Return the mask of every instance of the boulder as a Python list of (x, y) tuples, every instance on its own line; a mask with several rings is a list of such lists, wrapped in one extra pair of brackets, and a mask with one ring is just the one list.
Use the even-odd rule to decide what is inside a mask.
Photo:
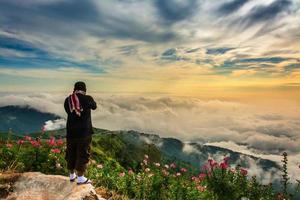
[(12, 200), (105, 200), (105, 199), (96, 194), (94, 187), (90, 184), (81, 185), (77, 185), (76, 182), (70, 182), (68, 177), (57, 175), (47, 175), (37, 172), (26, 172), (28, 173), (14, 174), (4, 174), (0, 175), (0, 196), (1, 199)]

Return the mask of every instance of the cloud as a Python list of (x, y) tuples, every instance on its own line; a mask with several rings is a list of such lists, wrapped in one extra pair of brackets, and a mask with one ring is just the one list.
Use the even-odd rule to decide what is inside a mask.
[(237, 62), (244, 63), (264, 63), (262, 62), (271, 63), (276, 63), (274, 64), (280, 63), (289, 59), (290, 58), (274, 57), (260, 57), (258, 58), (249, 58), (241, 59), (237, 60)]
[[(211, 68), (218, 75), (222, 74), (213, 66), (220, 66), (225, 60), (232, 61), (242, 58), (247, 54), (250, 59), (261, 59), (268, 53), (281, 49), (289, 52), (286, 57), (294, 58), (298, 57), (296, 36), (298, 32), (299, 6), (295, 1), (281, 0), (256, 1), (236, 0), (224, 0), (216, 2), (198, 0), (138, 1), (134, 0), (126, 1), (113, 0), (109, 1), (81, 0), (53, 0), (41, 1), (31, 0), (25, 3), (19, 0), (5, 0), (0, 2), (0, 35), (3, 37), (3, 41), (9, 38), (0, 49), (2, 67), (45, 68), (53, 67), (55, 69), (61, 67), (79, 68), (100, 74), (104, 73), (115, 72), (117, 67), (125, 71), (132, 67), (139, 68), (150, 66), (159, 72), (161, 62), (156, 61), (166, 61), (162, 64), (175, 66), (174, 62), (180, 61), (180, 67), (198, 68), (203, 66)], [(265, 68), (255, 64), (259, 62), (271, 62), (278, 65), (279, 61), (248, 60), (252, 65), (256, 65), (257, 75), (269, 76), (265, 73)], [(167, 51), (166, 47), (177, 51), (172, 55), (160, 55)], [(232, 68), (222, 76), (231, 76)], [(247, 31), (236, 31), (240, 27), (247, 28)], [(278, 52), (271, 57), (284, 57)], [(284, 76), (285, 69), (279, 73)], [(240, 70), (244, 66), (235, 66)], [(273, 15), (277, 20), (271, 20)], [(234, 49), (228, 48), (232, 46), (237, 47)]]
[(77, 1), (70, 0), (72, 1), (55, 1), (50, 4), (36, 4), (32, 5), (31, 9), (34, 11), (45, 14), (48, 17), (73, 23), (76, 22), (82, 23), (85, 22), (96, 22), (97, 18), (99, 17), (99, 13), (97, 9), (96, 5), (93, 1), (87, 0), (89, 1), (83, 0), (75, 0)]
[(34, 44), (30, 44), (29, 42), (23, 41), (22, 40), (6, 36), (4, 36), (0, 35), (0, 48), (4, 49), (8, 49), (12, 50), (19, 51), (26, 53), (30, 53), (33, 55), (38, 56), (42, 56), (45, 54), (47, 54), (47, 52), (34, 46)]
[(281, 57), (252, 57), (244, 56), (240, 58), (238, 57), (233, 59), (225, 60), (220, 64), (214, 66), (216, 70), (220, 72), (221, 73), (226, 73), (234, 77), (257, 75), (260, 74), (260, 75), (264, 74), (264, 76), (268, 76), (268, 73), (278, 71), (278, 68), (275, 67), (280, 65), (285, 63), (283, 62), (288, 62), (292, 59), (291, 58)]
[[(239, 152), (243, 154), (250, 155), (256, 157), (269, 160), (276, 162), (280, 165), (281, 165), (282, 155), (278, 154), (262, 153), (249, 148), (245, 145), (239, 145), (233, 142), (229, 141), (230, 142), (219, 142), (209, 143), (205, 144), (208, 145), (220, 147), (230, 149), (234, 151)], [(276, 180), (280, 179), (280, 172), (279, 172), (275, 169), (270, 169), (267, 171), (258, 166), (255, 160), (251, 159), (249, 156), (244, 159), (248, 159), (249, 169), (249, 175), (254, 176), (254, 175), (261, 178), (263, 183), (267, 184)], [(296, 182), (297, 178), (299, 181), (300, 177), (299, 170), (300, 157), (300, 153), (295, 153), (297, 154), (290, 154), (288, 155), (289, 161), (288, 166), (289, 178), (290, 176), (292, 182)]]
[[(288, 149), (289, 151), (294, 153), (299, 151), (297, 149), (300, 143), (298, 139), (296, 140), (293, 138), (284, 137), (284, 136), (279, 137), (275, 135), (276, 133), (273, 135), (268, 135), (262, 134), (258, 132), (254, 133), (253, 131), (253, 135), (248, 137), (245, 142), (246, 143), (247, 143), (249, 147), (263, 151), (270, 152), (275, 154), (276, 153), (281, 154), (279, 153)], [(274, 144), (278, 144), (275, 147)]]
[[(209, 142), (232, 141), (238, 143), (245, 143), (251, 148), (266, 152), (277, 152), (284, 150), (294, 153), (299, 152), (298, 148), (300, 140), (298, 133), (300, 130), (297, 114), (298, 106), (288, 111), (295, 114), (291, 115), (285, 115), (275, 109), (270, 104), (270, 108), (265, 110), (255, 109), (249, 105), (236, 102), (232, 102), (216, 100), (203, 100), (196, 98), (162, 97), (152, 98), (154, 97), (143, 96), (97, 95), (96, 93), (95, 98), (100, 108), (93, 113), (95, 127), (113, 130), (124, 129), (131, 129), (153, 133), (158, 133), (163, 136), (171, 136), (186, 140), (197, 140), (200, 142)], [(62, 105), (64, 97), (60, 95), (42, 94), (34, 94), (30, 95), (2, 95), (0, 105), (29, 105), (44, 112), (50, 112), (65, 117), (65, 115)]]
[(1, 107), (4, 106), (12, 105), (27, 106), (27, 105), (38, 110), (42, 112), (46, 112), (56, 114), (59, 116), (64, 116), (64, 111), (62, 105), (59, 104), (64, 101), (64, 97), (62, 95), (54, 94), (48, 94), (44, 93), (45, 94), (24, 94), (14, 95), (16, 94), (1, 95), (0, 104)]
[(136, 45), (127, 45), (119, 47), (119, 49), (120, 53), (127, 56), (136, 54), (138, 52), (137, 47)]
[(295, 63), (287, 65), (285, 68), (286, 71), (293, 71), (299, 69), (300, 69), (300, 61), (299, 63)]
[(183, 56), (179, 55), (177, 54), (179, 54), (178, 50), (174, 48), (172, 48), (165, 50), (161, 55), (161, 57), (159, 57), (163, 60), (172, 61), (189, 60)]
[[(237, 102), (216, 100), (205, 100), (197, 98), (169, 97), (166, 96), (156, 97), (136, 95), (126, 95), (92, 94), (98, 105), (98, 109), (92, 112), (93, 124), (95, 127), (113, 130), (134, 130), (147, 133), (158, 134), (162, 137), (171, 137), (178, 138), (184, 141), (191, 141), (228, 148), (243, 153), (275, 161), (280, 163), (281, 153), (284, 151), (288, 152), (291, 164), (290, 169), (293, 175), (299, 175), (297, 166), (300, 161), (300, 153), (299, 149), (300, 141), (299, 133), (300, 129), (299, 116), (300, 107), (294, 106), (289, 106), (290, 102), (275, 104), (269, 101), (269, 107), (264, 105), (264, 109), (251, 105)], [(43, 112), (48, 112), (56, 114), (65, 119), (66, 115), (63, 108), (63, 104), (65, 96), (61, 94), (1, 94), (0, 102), (0, 106), (13, 105), (28, 105)], [(64, 120), (52, 121), (46, 123), (48, 130), (64, 126)], [(196, 150), (188, 145), (184, 145), (183, 149), (185, 153), (191, 153)], [(260, 169), (254, 169), (253, 174), (260, 173)], [(270, 171), (270, 176), (266, 181), (273, 177)], [(281, 108), (285, 108), (283, 113)]]
[[(32, 31), (36, 31), (49, 34), (53, 33), (61, 35), (64, 34), (73, 35), (78, 33), (82, 31), (74, 31), (74, 25), (81, 27), (85, 26), (82, 22), (88, 22), (95, 21), (98, 15), (96, 14), (98, 13), (92, 1), (84, 1), (80, 0), (75, 2), (76, 1), (53, 1), (46, 3), (42, 3), (38, 1), (32, 1), (27, 4), (20, 3), (19, 1), (7, 1), (5, 0), (1, 2), (1, 9), (2, 23), (6, 28), (13, 23), (13, 30), (19, 30), (31, 32)], [(22, 20), (12, 20), (15, 19), (19, 19), (22, 18)], [(60, 28), (54, 28), (55, 26)], [(67, 26), (63, 25), (70, 24)], [(16, 12), (11, 12), (13, 10)]]
[(256, 70), (251, 69), (248, 69), (244, 70), (235, 70), (232, 72), (232, 76), (234, 77), (247, 76), (255, 75), (257, 72)]
[(199, 48), (192, 48), (194, 49), (190, 49), (186, 50), (186, 53), (193, 53), (198, 51), (199, 50), (201, 49)]
[(174, 61), (179, 60), (181, 59), (177, 56), (177, 50), (173, 48), (169, 49), (168, 49), (162, 53), (161, 58), (167, 60), (176, 60)]
[(276, 0), (269, 5), (264, 5), (256, 6), (250, 10), (249, 14), (243, 19), (243, 23), (248, 27), (257, 23), (269, 20), (273, 20), (275, 18), (280, 14), (288, 11), (292, 3), (290, 0)]
[(224, 54), (229, 51), (235, 48), (222, 47), (224, 48), (208, 48), (206, 52), (208, 54), (218, 55), (219, 54)]
[[(27, 4), (19, 3), (17, 0), (11, 1), (1, 1), (0, 14), (4, 30), (16, 32), (31, 33), (34, 35), (48, 35), (48, 36), (65, 38), (69, 37), (76, 38), (84, 36), (94, 36), (104, 38), (133, 39), (138, 40), (156, 42), (166, 41), (174, 38), (176, 33), (168, 31), (162, 27), (147, 26), (154, 20), (151, 13), (149, 18), (143, 18), (140, 14), (138, 20), (136, 20), (137, 15), (131, 13), (136, 13), (139, 8), (135, 5), (139, 3), (132, 2), (120, 1), (102, 2), (90, 0), (85, 1), (81, 0), (77, 1), (73, 0), (63, 1), (50, 1), (47, 3), (43, 3), (36, 1), (32, 1)], [(140, 3), (143, 6), (150, 7), (145, 3)], [(122, 6), (126, 7), (125, 11)], [(145, 19), (146, 23), (141, 20)], [(16, 19), (23, 19), (21, 20), (14, 20)]]
[(188, 143), (184, 143), (183, 146), (182, 151), (184, 152), (182, 153), (191, 154), (196, 153), (200, 153), (198, 149), (194, 146)]
[(247, 0), (233, 0), (231, 1), (223, 4), (218, 8), (217, 12), (223, 15), (231, 14), (231, 13), (236, 11), (240, 8), (249, 1)]
[(258, 163), (259, 160), (255, 160), (252, 158), (243, 156), (243, 160), (247, 160), (246, 161), (249, 166), (248, 169), (248, 173), (250, 177), (255, 176), (260, 183), (267, 185), (267, 184), (276, 182), (278, 183), (281, 179), (281, 173), (278, 169), (274, 168), (271, 168), (266, 170), (261, 167)]
[(46, 131), (58, 130), (59, 129), (65, 128), (66, 124), (66, 120), (64, 119), (58, 119), (56, 120), (52, 120), (46, 121), (44, 127)]
[[(46, 68), (44, 69), (50, 68), (54, 69), (55, 68), (60, 68), (64, 67), (77, 68), (81, 69), (82, 68), (92, 71), (95, 73), (102, 73), (105, 71), (100, 67), (96, 67), (91, 63), (76, 61), (69, 58), (64, 58), (61, 56), (52, 53), (46, 50), (42, 49), (34, 44), (24, 40), (18, 39), (0, 34), (0, 49), (2, 50), (0, 53), (0, 68), (4, 66), (5, 68), (9, 67), (14, 68)], [(9, 51), (10, 55), (7, 54)]]
[(166, 23), (173, 23), (181, 21), (190, 18), (196, 11), (198, 7), (197, 0), (155, 0), (155, 5), (160, 14)]
[(177, 51), (175, 50), (177, 49), (171, 48), (173, 49), (169, 49), (164, 52), (163, 52), (162, 56), (171, 56), (175, 55)]

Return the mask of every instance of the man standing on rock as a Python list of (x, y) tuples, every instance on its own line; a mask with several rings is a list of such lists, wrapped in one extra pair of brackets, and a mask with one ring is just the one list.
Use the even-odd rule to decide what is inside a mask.
[(66, 158), (68, 170), (70, 171), (70, 181), (74, 182), (78, 175), (77, 184), (87, 184), (92, 182), (87, 178), (84, 175), (87, 165), (89, 161), (90, 153), (90, 147), (92, 139), (93, 129), (92, 130), (91, 109), (94, 110), (98, 107), (96, 103), (92, 97), (86, 94), (86, 86), (84, 82), (75, 82), (74, 89), (73, 93), (66, 98), (64, 104), (64, 108), (68, 115), (66, 124), (67, 132), (66, 138), (67, 140)]

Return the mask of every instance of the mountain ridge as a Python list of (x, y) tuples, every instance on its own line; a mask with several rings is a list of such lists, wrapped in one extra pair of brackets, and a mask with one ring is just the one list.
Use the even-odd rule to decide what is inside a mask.
[[(163, 154), (163, 158), (171, 162), (178, 160), (183, 162), (192, 164), (192, 166), (198, 169), (210, 158), (216, 159), (220, 159), (220, 157), (229, 156), (232, 164), (236, 165), (240, 165), (244, 167), (250, 167), (254, 164), (264, 170), (277, 169), (281, 168), (276, 162), (249, 155), (225, 148), (210, 145), (200, 144), (196, 142), (184, 142), (178, 139), (170, 137), (165, 138), (161, 137), (157, 134), (152, 134), (130, 130), (116, 130), (112, 131), (98, 128), (94, 128), (95, 138), (99, 138), (101, 135), (108, 138), (112, 135), (118, 135), (120, 140), (130, 148), (127, 148), (128, 151), (141, 150), (145, 150), (146, 147), (152, 149), (157, 149)], [(40, 115), (47, 116), (42, 118), (53, 117), (52, 119), (56, 119), (58, 116), (47, 113), (40, 112), (27, 106), (23, 107), (17, 106), (6, 107), (7, 111), (18, 110), (14, 113), (20, 113), (20, 109), (24, 113), (30, 115), (27, 119), (32, 120), (35, 118), (30, 116), (34, 113), (39, 112)], [(41, 133), (40, 126), (34, 131), (27, 134), (33, 137), (39, 137), (42, 133), (44, 138), (48, 138), (52, 136), (59, 138), (64, 138), (66, 130), (62, 129)], [(0, 131), (0, 138), (5, 139), (8, 137), (16, 139), (23, 137), (24, 133), (13, 132), (8, 134), (2, 130), (2, 134)], [(271, 175), (275, 177), (275, 172), (271, 170)], [(9, 115), (3, 115), (0, 121), (4, 118), (3, 117)], [(36, 124), (44, 124), (40, 121)], [(153, 144), (155, 148), (151, 147)]]
[(38, 110), (27, 105), (25, 106), (11, 105), (6, 106), (0, 107), (0, 132), (5, 132), (10, 131), (14, 133), (21, 134), (29, 133), (34, 132), (41, 130), (42, 127), (46, 121), (51, 120), (55, 120), (60, 118), (59, 116), (51, 113), (42, 112)]

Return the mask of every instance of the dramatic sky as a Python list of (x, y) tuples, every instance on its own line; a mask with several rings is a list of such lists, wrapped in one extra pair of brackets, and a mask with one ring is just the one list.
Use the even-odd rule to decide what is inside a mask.
[(300, 82), (300, 0), (294, 0), (175, 0), (111, 0), (107, 1), (87, 0), (0, 0), (0, 83), (2, 92), (39, 91), (67, 91), (76, 79), (87, 80), (90, 91), (104, 92), (165, 93), (179, 95), (232, 98), (247, 97), (254, 95), (278, 97), (284, 95), (290, 98), (298, 98)]

